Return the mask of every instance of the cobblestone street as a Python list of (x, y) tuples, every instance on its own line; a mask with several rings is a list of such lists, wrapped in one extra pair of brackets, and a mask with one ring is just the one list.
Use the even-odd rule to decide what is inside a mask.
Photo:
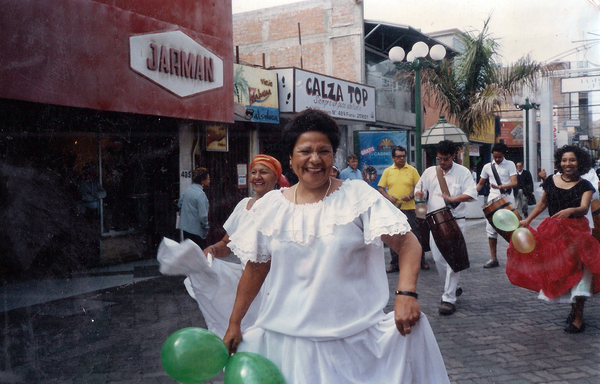
[[(0, 383), (175, 383), (163, 370), (160, 361), (160, 350), (163, 342), (172, 332), (185, 327), (206, 327), (195, 301), (187, 293), (182, 283), (183, 277), (161, 277), (155, 265), (130, 271), (145, 278), (138, 281), (1, 312), (2, 329), (1, 342)], [(507, 243), (499, 239), (500, 268), (486, 269), (481, 268), (490, 256), (482, 218), (467, 221), (467, 241), (472, 267), (462, 273), (461, 284), (464, 292), (458, 301), (456, 314), (444, 318), (437, 313), (442, 287), (430, 253), (426, 253), (432, 269), (421, 272), (418, 291), (422, 311), (427, 315), (435, 333), (452, 383), (460, 384), (511, 383), (600, 383), (600, 308), (596, 299), (589, 300), (585, 313), (587, 328), (583, 334), (572, 335), (564, 332), (565, 319), (570, 309), (568, 304), (552, 305), (538, 300), (536, 293), (512, 286), (508, 281), (504, 269)], [(0, 288), (5, 305), (13, 292), (8, 286)], [(389, 274), (390, 290), (395, 290), (397, 274)], [(208, 382), (222, 384), (222, 374)], [(386, 311), (392, 310), (392, 296)], [(533, 226), (537, 226), (541, 218), (537, 218)]]

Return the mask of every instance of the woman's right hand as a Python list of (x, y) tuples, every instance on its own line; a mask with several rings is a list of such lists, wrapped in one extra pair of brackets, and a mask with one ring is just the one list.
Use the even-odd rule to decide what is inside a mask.
[(224, 341), (229, 351), (230, 355), (236, 353), (238, 345), (242, 340), (242, 334), (241, 329), (239, 325), (232, 325), (230, 324), (223, 338), (223, 342)]

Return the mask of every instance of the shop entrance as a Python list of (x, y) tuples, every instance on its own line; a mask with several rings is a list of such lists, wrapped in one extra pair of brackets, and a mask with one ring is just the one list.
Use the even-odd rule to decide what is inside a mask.
[(0, 277), (45, 276), (67, 275), (90, 267), (144, 258), (155, 257), (155, 249), (164, 235), (175, 239), (177, 232), (175, 228), (176, 204), (179, 189), (177, 120), (158, 117), (122, 114), (4, 100), (0, 104), (1, 117), (0, 128), (0, 272)]

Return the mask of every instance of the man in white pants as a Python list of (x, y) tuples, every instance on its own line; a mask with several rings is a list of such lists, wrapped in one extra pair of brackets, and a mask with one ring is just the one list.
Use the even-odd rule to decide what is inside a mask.
[[(439, 183), (435, 165), (426, 169), (415, 187), (415, 196), (420, 199), (424, 198), (428, 199), (428, 213), (444, 207), (449, 203), (459, 203), (456, 207), (451, 209), (456, 221), (464, 236), (466, 227), (465, 218), (467, 208), (464, 202), (471, 201), (477, 198), (477, 189), (469, 169), (453, 161), (457, 148), (455, 143), (449, 140), (439, 141), (436, 147), (437, 155), (436, 159), (441, 169), (448, 188), (448, 194), (443, 193)], [(460, 272), (454, 272), (450, 267), (439, 250), (432, 236), (430, 236), (430, 247), (439, 275), (444, 284), (444, 291), (439, 309), (440, 315), (450, 315), (455, 312), (457, 296), (462, 293), (459, 283)], [(454, 239), (447, 239), (450, 243)]]
[[(477, 186), (478, 193), (483, 187), (488, 179), (490, 183), (490, 192), (488, 198), (488, 202), (497, 197), (504, 195), (514, 207), (515, 204), (514, 189), (518, 184), (517, 171), (515, 163), (505, 158), (505, 154), (509, 148), (503, 143), (495, 143), (492, 148), (492, 153), (493, 161), (484, 165), (480, 176), (480, 180)], [(499, 267), (499, 262), (497, 256), (497, 244), (498, 232), (488, 221), (486, 224), (486, 231), (490, 248), (491, 258), (483, 267), (486, 268), (492, 268)], [(497, 180), (492, 167), (494, 167), (500, 180)]]

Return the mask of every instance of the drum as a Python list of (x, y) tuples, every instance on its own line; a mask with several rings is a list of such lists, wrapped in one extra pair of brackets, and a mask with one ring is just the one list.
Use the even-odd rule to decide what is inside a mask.
[(430, 212), (426, 216), (426, 220), (436, 245), (444, 258), (455, 273), (470, 267), (466, 245), (463, 234), (451, 212), (450, 207), (443, 207), (443, 208)]
[(422, 247), (423, 252), (427, 252), (430, 251), (429, 239), (430, 237), (430, 232), (429, 225), (425, 219), (416, 218), (417, 226), (416, 231), (414, 231)]
[(482, 206), (483, 213), (488, 221), (505, 240), (510, 243), (511, 238), (513, 231), (508, 232), (500, 230), (493, 224), (493, 217), (494, 213), (500, 209), (507, 209), (512, 211), (517, 217), (521, 222), (521, 217), (516, 209), (504, 194), (489, 201)]
[(600, 243), (600, 200), (596, 199), (595, 199), (591, 201), (591, 208), (594, 228), (592, 229), (592, 233), (593, 237), (597, 239)]

